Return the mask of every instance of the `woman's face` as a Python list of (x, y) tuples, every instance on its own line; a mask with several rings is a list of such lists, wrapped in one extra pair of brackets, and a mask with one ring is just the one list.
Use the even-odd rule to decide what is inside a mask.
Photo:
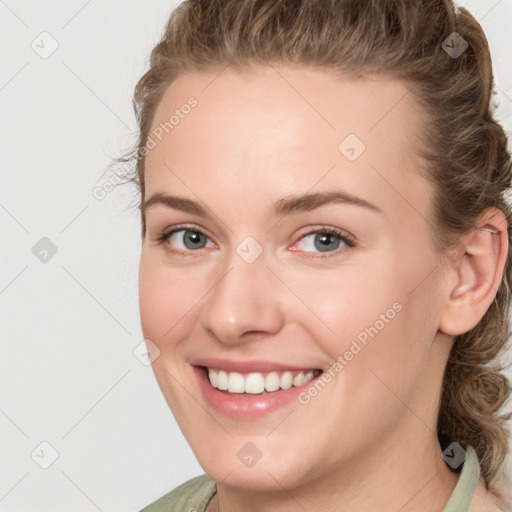
[(249, 489), (288, 489), (392, 453), (405, 438), (421, 440), (435, 431), (435, 413), (443, 368), (450, 346), (438, 331), (443, 285), (440, 262), (430, 235), (432, 187), (421, 174), (416, 149), (422, 116), (406, 85), (381, 78), (355, 80), (312, 69), (268, 66), (247, 72), (185, 73), (170, 85), (156, 112), (146, 164), (145, 216), (147, 225), (140, 263), (140, 309), (144, 336), (161, 351), (152, 364), (158, 383), (180, 427), (205, 471), (215, 480)]

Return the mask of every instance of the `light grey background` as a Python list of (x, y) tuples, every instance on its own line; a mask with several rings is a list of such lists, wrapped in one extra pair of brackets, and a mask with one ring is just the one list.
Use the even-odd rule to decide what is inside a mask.
[[(176, 425), (151, 372), (133, 353), (143, 338), (139, 322), (137, 287), (140, 227), (137, 211), (128, 208), (137, 198), (129, 187), (118, 188), (99, 200), (92, 191), (106, 180), (101, 175), (108, 163), (132, 142), (137, 129), (130, 105), (134, 84), (145, 70), (150, 51), (177, 1), (50, 0), (0, 0), (0, 41), (1, 159), (0, 220), (3, 239), (0, 266), (0, 289), (2, 337), (0, 365), (1, 384), (0, 417), (0, 512), (137, 511), (175, 486), (202, 471)], [(460, 3), (468, 7), (484, 26), (491, 45), (500, 101), (499, 114), (508, 131), (512, 131), (512, 38), (507, 31), (512, 24), (511, 0), (466, 0)], [(45, 236), (58, 249), (54, 256), (44, 240), (33, 254), (33, 247)], [(41, 467), (50, 464), (55, 450), (59, 456), (46, 470)], [(59, 47), (48, 56), (53, 44)]]

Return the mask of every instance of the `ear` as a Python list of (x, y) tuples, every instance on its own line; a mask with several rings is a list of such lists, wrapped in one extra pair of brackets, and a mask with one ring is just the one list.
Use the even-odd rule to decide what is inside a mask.
[(493, 301), (501, 283), (508, 252), (508, 241), (507, 222), (504, 214), (499, 210), (489, 207), (478, 219), (474, 228), (460, 237), (461, 249), (456, 258), (448, 263), (446, 274), (448, 285), (446, 291), (446, 302), (441, 314), (439, 329), (446, 334), (456, 336), (469, 331), (478, 324)]

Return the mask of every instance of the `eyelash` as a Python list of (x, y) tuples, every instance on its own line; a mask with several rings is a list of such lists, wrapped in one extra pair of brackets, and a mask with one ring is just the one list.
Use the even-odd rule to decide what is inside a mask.
[[(337, 255), (341, 252), (345, 252), (349, 249), (353, 249), (356, 245), (354, 237), (336, 228), (328, 226), (322, 226), (300, 235), (292, 245), (294, 245), (307, 236), (314, 234), (331, 234), (336, 236), (346, 245), (346, 249), (337, 249), (333, 251), (326, 251), (325, 254), (304, 251), (305, 257), (315, 259), (323, 259)], [(157, 233), (153, 239), (157, 246), (164, 245), (164, 249), (167, 253), (189, 256), (193, 256), (193, 252), (198, 252), (201, 250), (196, 250), (182, 251), (169, 248), (165, 243), (170, 236), (179, 231), (184, 230), (188, 230), (200, 233), (209, 239), (208, 235), (201, 230), (194, 226), (186, 225), (179, 225), (170, 230), (164, 230)]]

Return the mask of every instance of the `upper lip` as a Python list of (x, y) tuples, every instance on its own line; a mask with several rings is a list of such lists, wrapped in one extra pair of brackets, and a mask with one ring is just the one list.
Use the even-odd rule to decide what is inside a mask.
[(310, 366), (299, 366), (270, 361), (260, 360), (240, 361), (212, 358), (201, 358), (190, 361), (190, 365), (207, 367), (211, 369), (222, 370), (228, 372), (246, 373), (257, 372), (264, 373), (274, 371), (309, 371), (317, 369)]

